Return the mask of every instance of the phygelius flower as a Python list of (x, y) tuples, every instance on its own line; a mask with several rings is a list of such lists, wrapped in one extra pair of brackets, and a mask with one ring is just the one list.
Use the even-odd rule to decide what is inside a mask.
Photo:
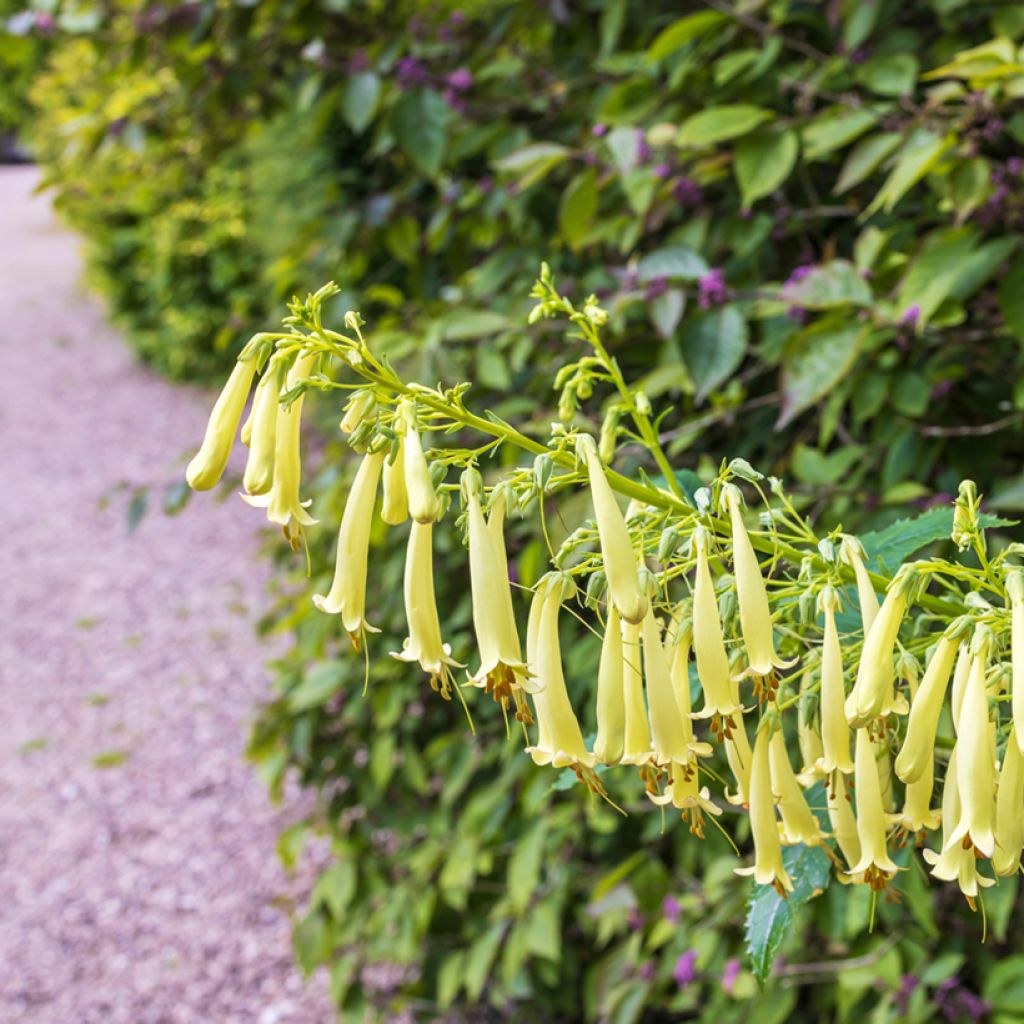
[(220, 481), (227, 464), (256, 369), (256, 360), (252, 358), (238, 360), (212, 410), (201, 447), (186, 469), (186, 481), (193, 490), (210, 490)]
[(266, 368), (254, 394), (248, 439), (249, 453), (243, 477), (243, 489), (250, 495), (266, 494), (272, 488), (278, 416), (280, 409), (279, 399), (281, 380), (279, 360), (273, 358)]

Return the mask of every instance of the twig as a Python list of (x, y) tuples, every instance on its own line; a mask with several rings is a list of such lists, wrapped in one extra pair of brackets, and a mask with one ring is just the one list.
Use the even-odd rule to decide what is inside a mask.
[(919, 428), (919, 433), (924, 436), (933, 437), (953, 437), (986, 436), (996, 433), (1020, 421), (1022, 413), (1016, 412), (996, 421), (976, 426), (967, 425), (959, 426), (924, 426)]

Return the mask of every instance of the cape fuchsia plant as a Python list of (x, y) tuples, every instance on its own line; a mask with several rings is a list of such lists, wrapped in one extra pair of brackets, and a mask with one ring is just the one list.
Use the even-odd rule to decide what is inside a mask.
[[(411, 518), (404, 594), (410, 635), (396, 657), (418, 664), (445, 700), (478, 686), (490, 694), (537, 764), (569, 769), (593, 792), (609, 800), (601, 776), (611, 768), (635, 772), (653, 804), (677, 808), (698, 838), (728, 805), (749, 813), (754, 865), (737, 869), (786, 898), (794, 883), (782, 859), (785, 846), (824, 847), (840, 880), (884, 892), (898, 885), (894, 849), (910, 841), (920, 846), (935, 878), (956, 881), (972, 908), (999, 877), (1018, 873), (1024, 842), (1024, 761), (1020, 744), (1024, 682), (1024, 569), (1011, 562), (1024, 548), (1015, 543), (990, 556), (976, 486), (965, 480), (954, 503), (952, 540), (977, 566), (935, 557), (905, 563), (889, 576), (868, 571), (860, 542), (838, 530), (819, 537), (776, 478), (766, 479), (741, 459), (722, 465), (715, 480), (689, 497), (660, 445), (657, 415), (643, 391), (629, 385), (600, 338), (607, 315), (592, 295), (578, 308), (557, 291), (544, 265), (529, 320), (565, 316), (581, 348), (557, 375), (560, 417), (543, 439), (467, 406), (468, 383), (445, 389), (403, 380), (366, 340), (358, 313), (345, 314), (345, 334), (323, 325), (322, 304), (338, 291), (333, 284), (291, 305), (284, 331), (257, 335), (247, 345), (211, 417), (205, 441), (187, 472), (192, 487), (209, 490), (221, 478), (254, 374), (262, 373), (247, 428), (251, 459), (244, 478), (248, 503), (264, 507), (295, 550), (315, 520), (303, 501), (298, 426), (304, 397), (311, 389), (348, 395), (340, 426), (361, 462), (339, 529), (336, 571), (330, 593), (313, 599), (362, 652), (375, 628), (365, 602), (370, 527), (384, 480), (382, 518), (391, 526)], [(444, 637), (444, 610), (436, 608), (432, 574), (432, 532), (448, 518), (466, 536), (477, 648), (465, 679)], [(563, 674), (558, 626), (568, 605), (582, 628), (603, 632), (596, 705), (597, 735), (588, 745)], [(549, 542), (550, 570), (532, 587), (524, 653), (503, 537), (508, 513), (538, 516)], [(562, 496), (577, 488), (589, 488), (594, 518), (572, 525), (555, 548), (546, 520)], [(661, 477), (620, 474), (611, 466), (625, 450), (644, 452)], [(597, 440), (582, 427), (584, 404), (604, 400), (605, 418)], [(708, 757), (722, 745), (731, 777), (715, 772)], [(936, 742), (942, 714), (952, 722), (953, 744)], [(815, 807), (808, 793), (822, 781), (826, 806)], [(508, 449), (534, 460), (510, 466)], [(487, 462), (501, 450), (503, 468), (490, 472)]]

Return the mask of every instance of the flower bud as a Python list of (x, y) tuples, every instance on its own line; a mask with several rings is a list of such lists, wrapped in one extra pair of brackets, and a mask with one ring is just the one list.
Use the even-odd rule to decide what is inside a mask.
[(404, 454), (404, 439), (400, 434), (393, 449), (385, 460), (383, 471), (383, 500), (381, 512), (381, 519), (389, 525), (399, 525), (408, 518), (408, 499), (405, 481)]
[(252, 405), (249, 453), (243, 478), (243, 486), (247, 494), (258, 495), (267, 493), (272, 488), (274, 469), (274, 455), (276, 443), (278, 417), (280, 409), (280, 363), (273, 359), (268, 365), (256, 389)]
[(864, 563), (864, 550), (859, 540), (851, 536), (844, 536), (840, 546), (840, 559), (853, 567), (855, 576), (864, 634), (866, 638), (879, 609), (878, 599)]
[(850, 754), (850, 731), (844, 710), (845, 696), (842, 655), (835, 619), (835, 614), (839, 607), (838, 596), (830, 585), (822, 593), (820, 602), (824, 619), (824, 635), (822, 651), (820, 709), (823, 753), (820, 765), (822, 770), (829, 774), (836, 772), (849, 773), (855, 769)]
[(936, 647), (911, 706), (904, 742), (895, 763), (895, 770), (898, 777), (908, 785), (921, 778), (933, 765), (935, 738), (939, 719), (957, 652), (960, 646), (959, 642), (944, 635)]
[(437, 500), (430, 473), (423, 451), (419, 433), (416, 427), (415, 409), (411, 402), (404, 400), (400, 407), (400, 415), (404, 421), (405, 431), (402, 445), (404, 474), (409, 513), (415, 521), (422, 523), (434, 522), (437, 517)]
[(220, 481), (227, 464), (256, 369), (256, 359), (248, 359), (237, 362), (212, 410), (201, 447), (186, 469), (186, 481), (193, 490), (209, 490)]

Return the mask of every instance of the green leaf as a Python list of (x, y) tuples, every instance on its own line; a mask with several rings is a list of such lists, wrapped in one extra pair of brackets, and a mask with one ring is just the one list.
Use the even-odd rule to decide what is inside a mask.
[(860, 183), (872, 174), (896, 149), (904, 137), (898, 132), (883, 132), (864, 139), (851, 150), (840, 172), (834, 191), (838, 195)]
[(831, 876), (831, 862), (822, 848), (799, 844), (783, 849), (783, 863), (793, 883), (793, 891), (784, 900), (771, 885), (755, 886), (750, 900), (746, 922), (746, 942), (753, 973), (762, 985), (767, 979), (777, 952), (790, 930), (800, 908), (828, 887)]
[(505, 931), (505, 926), (501, 921), (493, 925), (470, 949), (465, 966), (464, 983), (467, 996), (471, 1002), (476, 1001), (481, 995)]
[(357, 134), (361, 134), (371, 122), (377, 110), (381, 92), (381, 81), (375, 73), (367, 71), (352, 75), (345, 87), (341, 101), (341, 113), (346, 122)]
[(857, 67), (854, 78), (876, 94), (888, 97), (897, 97), (911, 93), (916, 83), (918, 71), (918, 60), (908, 52), (873, 56)]
[(695, 281), (707, 273), (710, 269), (706, 261), (697, 253), (688, 247), (681, 245), (655, 250), (641, 258), (637, 267), (637, 279), (644, 284), (660, 278), (674, 280)]
[(985, 999), (996, 1013), (1003, 1012), (1014, 1015), (1009, 1019), (1019, 1019), (1020, 1010), (1024, 1005), (1024, 956), (1016, 955), (1002, 958), (997, 961), (986, 976), (982, 992)]
[(834, 260), (828, 263), (815, 267), (805, 276), (795, 283), (784, 287), (783, 296), (786, 301), (809, 309), (822, 310), (850, 305), (869, 306), (873, 300), (871, 289), (855, 265), (845, 260)]
[(314, 968), (325, 962), (331, 951), (331, 939), (327, 922), (322, 914), (317, 910), (305, 916), (293, 930), (293, 944), (296, 958), (303, 973), (308, 976)]
[(835, 315), (821, 319), (796, 335), (787, 345), (783, 353), (780, 383), (783, 397), (779, 420), (776, 429), (786, 426), (792, 419), (831, 391), (846, 375), (854, 363), (861, 346), (868, 336), (871, 328), (849, 320), (845, 315)]
[(542, 818), (530, 828), (526, 835), (518, 840), (512, 855), (509, 859), (507, 889), (512, 909), (517, 913), (522, 913), (536, 893), (540, 877), (543, 854), (548, 831)]
[(358, 879), (357, 875), (356, 862), (351, 856), (331, 865), (318, 879), (311, 894), (311, 902), (321, 902), (326, 905), (334, 919), (339, 921), (343, 919), (355, 893)]
[(1018, 340), (1024, 343), (1024, 252), (1020, 252), (1014, 259), (1007, 273), (1000, 282), (998, 290), (999, 309), (1008, 328)]
[(680, 352), (687, 369), (697, 389), (696, 399), (699, 403), (713, 390), (726, 381), (741, 363), (746, 352), (748, 340), (748, 327), (742, 315), (734, 306), (727, 305), (712, 311), (699, 313), (684, 323), (680, 337)]
[(677, 137), (677, 145), (684, 147), (695, 147), (708, 146), (742, 136), (774, 117), (774, 112), (748, 103), (707, 108), (693, 115), (682, 124)]
[(845, 106), (834, 106), (825, 110), (802, 128), (801, 133), (805, 160), (816, 161), (822, 159), (837, 150), (844, 148), (877, 123), (881, 113), (869, 108), (853, 108)]
[(568, 157), (570, 150), (561, 144), (540, 142), (527, 145), (495, 161), (495, 166), (499, 171), (516, 176), (520, 189), (525, 189), (539, 181)]
[(894, 167), (886, 181), (865, 212), (866, 216), (880, 209), (889, 213), (912, 187), (934, 168), (943, 155), (956, 143), (954, 135), (939, 136), (926, 129), (918, 129), (911, 135), (900, 149)]
[(977, 234), (972, 227), (945, 228), (931, 233), (926, 239), (912, 261), (900, 288), (898, 303), (901, 311), (915, 304), (920, 307), (919, 323), (925, 324), (948, 296), (975, 246)]
[(949, 177), (950, 194), (957, 213), (958, 221), (962, 221), (986, 199), (989, 193), (990, 177), (989, 162), (980, 156), (961, 160), (952, 170)]
[(345, 667), (342, 661), (330, 661), (319, 664), (306, 674), (299, 685), (287, 695), (288, 708), (293, 711), (303, 711), (323, 705), (341, 689), (345, 679)]
[(799, 145), (796, 133), (790, 128), (766, 128), (750, 135), (738, 143), (735, 154), (734, 167), (736, 178), (740, 188), (744, 210), (748, 209), (756, 200), (772, 193), (786, 181), (795, 166)]
[(134, 491), (128, 505), (126, 515), (126, 527), (129, 534), (133, 533), (140, 523), (147, 511), (149, 496), (149, 487), (140, 487)]
[(698, 38), (727, 21), (726, 15), (713, 11), (699, 11), (679, 19), (660, 32), (647, 51), (648, 58), (652, 61), (661, 61), (688, 43)]
[(431, 90), (419, 90), (405, 94), (396, 105), (392, 113), (392, 126), (399, 146), (421, 172), (431, 177), (437, 175), (442, 165), (445, 152), (448, 109), (441, 96)]
[(792, 470), (799, 481), (816, 486), (832, 485), (848, 474), (863, 456), (864, 450), (862, 446), (847, 446), (827, 454), (799, 442), (792, 453)]
[(580, 249), (591, 231), (598, 206), (597, 168), (587, 168), (572, 179), (562, 196), (559, 208), (559, 226), (571, 248), (576, 252)]
[(179, 514), (187, 505), (192, 493), (187, 481), (183, 479), (170, 484), (164, 491), (162, 508), (165, 515), (172, 516)]
[(671, 337), (682, 318), (686, 303), (685, 293), (679, 288), (670, 288), (659, 294), (649, 303), (648, 311), (651, 321), (662, 338), (667, 338)]
[(442, 336), (445, 341), (467, 341), (490, 336), (507, 330), (516, 324), (506, 316), (491, 310), (461, 307), (452, 310), (441, 322)]

